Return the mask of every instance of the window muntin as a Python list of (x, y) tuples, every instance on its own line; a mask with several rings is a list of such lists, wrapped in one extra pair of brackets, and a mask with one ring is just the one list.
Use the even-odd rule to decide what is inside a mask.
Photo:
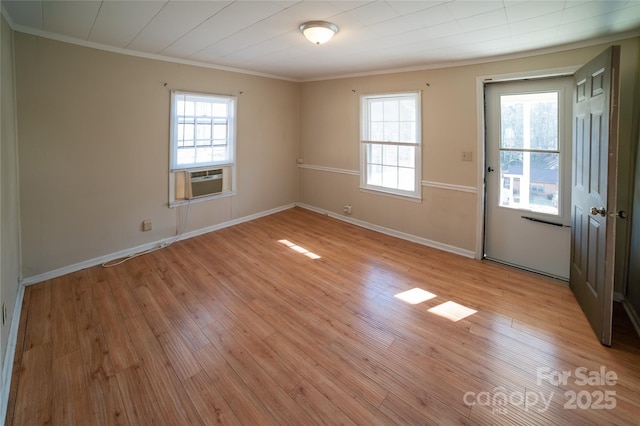
[(420, 198), (420, 168), (420, 144), (421, 140), (420, 111), (420, 91), (404, 93), (369, 95), (361, 96), (361, 187), (364, 188), (406, 196)]
[(173, 91), (172, 95), (171, 110), (171, 169), (174, 170), (208, 166), (233, 164), (235, 156), (235, 97), (216, 95), (210, 95)]

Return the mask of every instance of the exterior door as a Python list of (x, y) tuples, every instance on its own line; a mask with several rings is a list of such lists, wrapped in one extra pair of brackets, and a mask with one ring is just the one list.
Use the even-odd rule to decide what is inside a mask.
[(614, 263), (616, 204), (618, 131), (619, 65), (620, 46), (612, 46), (574, 74), (574, 109), (572, 217), (570, 286), (597, 336), (604, 345), (611, 345), (614, 277)]
[(555, 78), (487, 84), (485, 88), (486, 116), (486, 200), (484, 253), (486, 258), (568, 281), (570, 264), (571, 139), (572, 77)]

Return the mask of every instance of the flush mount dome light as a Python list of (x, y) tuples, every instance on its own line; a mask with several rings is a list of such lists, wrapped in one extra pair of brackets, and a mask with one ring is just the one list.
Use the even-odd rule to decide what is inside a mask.
[(308, 40), (315, 44), (322, 44), (330, 40), (338, 31), (338, 27), (333, 23), (322, 21), (311, 21), (302, 24), (299, 28), (300, 30)]

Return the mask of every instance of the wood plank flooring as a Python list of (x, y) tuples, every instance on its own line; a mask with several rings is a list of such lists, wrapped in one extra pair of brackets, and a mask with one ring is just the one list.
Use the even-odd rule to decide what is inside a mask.
[[(283, 212), (180, 242), (113, 268), (93, 267), (26, 288), (7, 421), (9, 425), (69, 424), (74, 425), (234, 425), (547, 424), (638, 424), (640, 417), (640, 342), (623, 315), (618, 315), (612, 348), (600, 346), (567, 285), (498, 265), (469, 259), (358, 228), (297, 207)], [(431, 294), (432, 298), (412, 305), (395, 296), (417, 287)], [(603, 369), (617, 375), (607, 384), (585, 384), (582, 376), (593, 377)], [(552, 380), (559, 371), (571, 374), (563, 383)], [(445, 307), (445, 316), (433, 313)]]

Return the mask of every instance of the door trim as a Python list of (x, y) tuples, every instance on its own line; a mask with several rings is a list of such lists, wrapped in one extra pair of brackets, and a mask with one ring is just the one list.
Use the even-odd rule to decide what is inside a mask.
[(572, 76), (582, 65), (574, 65), (565, 67), (518, 72), (514, 73), (485, 75), (476, 77), (477, 121), (477, 145), (476, 149), (477, 161), (477, 173), (476, 177), (477, 181), (476, 185), (478, 193), (476, 211), (476, 236), (475, 259), (479, 260), (483, 258), (484, 254), (484, 245), (485, 231), (484, 227), (485, 219), (485, 194), (486, 190), (484, 180), (485, 176), (486, 160), (485, 155), (486, 143), (485, 136), (486, 132), (485, 123), (485, 106), (484, 87), (486, 82), (500, 82), (521, 80), (535, 78), (540, 78)]

